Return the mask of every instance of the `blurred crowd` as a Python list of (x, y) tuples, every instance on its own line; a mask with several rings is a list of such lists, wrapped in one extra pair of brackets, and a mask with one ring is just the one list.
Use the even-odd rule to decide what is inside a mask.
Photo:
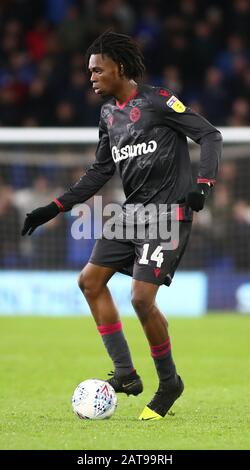
[[(74, 214), (69, 213), (62, 214), (36, 230), (32, 236), (21, 237), (20, 233), (26, 214), (35, 208), (47, 204), (54, 198), (62, 194), (65, 188), (77, 181), (83, 172), (82, 168), (69, 169), (55, 166), (51, 167), (31, 167), (5, 166), (4, 178), (0, 183), (0, 269), (80, 269), (87, 263), (95, 242), (94, 237), (88, 240), (81, 237), (75, 239), (72, 235), (72, 224), (77, 222), (79, 233), (83, 233), (84, 227), (88, 221), (86, 214)], [(227, 160), (222, 162), (219, 176), (215, 190), (211, 192), (204, 210), (194, 216), (193, 230), (187, 250), (181, 263), (180, 269), (193, 270), (235, 270), (242, 271), (250, 269), (250, 195), (249, 176), (250, 170), (249, 159), (245, 158), (234, 160)], [(118, 176), (100, 191), (103, 196), (102, 205), (112, 202), (122, 202), (121, 189)], [(93, 199), (87, 202), (90, 210), (92, 234), (94, 221), (93, 204)], [(20, 182), (24, 183), (27, 177), (27, 184), (22, 186)], [(14, 185), (15, 177), (19, 183)]]
[(225, 270), (229, 272), (232, 270), (245, 271), (250, 269), (250, 188), (249, 184), (250, 168), (250, 163), (249, 158), (242, 158), (242, 159), (222, 161), (221, 165), (218, 180), (208, 199), (204, 209), (194, 216), (193, 228), (188, 247), (183, 259), (182, 266), (185, 269), (207, 269)]
[(109, 28), (132, 35), (140, 46), (144, 54), (147, 68), (146, 81), (151, 84), (170, 87), (189, 105), (212, 121), (214, 125), (245, 126), (250, 125), (250, 49), (249, 44), (250, 0), (178, 0), (172, 1), (156, 0), (1, 0), (0, 5), (0, 126), (97, 126), (99, 118), (100, 98), (90, 90), (88, 73), (84, 69), (84, 54), (88, 46), (98, 35)]
[[(144, 54), (147, 70), (145, 81), (152, 84), (171, 88), (189, 105), (218, 126), (250, 126), (250, 0), (174, 0), (0, 0), (0, 126), (53, 126), (62, 127), (98, 125), (101, 100), (91, 90), (84, 60), (86, 49), (97, 36), (108, 29), (132, 35), (140, 46)], [(32, 237), (20, 238), (20, 232), (26, 213), (37, 207), (48, 203), (76, 181), (83, 172), (82, 168), (70, 169), (57, 165), (56, 160), (51, 167), (39, 167), (39, 163), (30, 164), (0, 165), (0, 268), (79, 269), (87, 262), (95, 240), (75, 240), (71, 234), (73, 218), (69, 213), (57, 217), (36, 231)], [(192, 235), (181, 265), (181, 269), (250, 269), (250, 187), (249, 183), (250, 169), (249, 157), (222, 161), (218, 182), (203, 211), (195, 215)], [(119, 185), (113, 184), (102, 191), (105, 202), (120, 202)], [(92, 201), (88, 202), (92, 211)]]

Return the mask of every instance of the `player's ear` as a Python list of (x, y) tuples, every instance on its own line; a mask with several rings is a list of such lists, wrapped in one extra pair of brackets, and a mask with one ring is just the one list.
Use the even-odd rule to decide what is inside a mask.
[(120, 63), (120, 75), (123, 76), (124, 74), (124, 67), (122, 63)]

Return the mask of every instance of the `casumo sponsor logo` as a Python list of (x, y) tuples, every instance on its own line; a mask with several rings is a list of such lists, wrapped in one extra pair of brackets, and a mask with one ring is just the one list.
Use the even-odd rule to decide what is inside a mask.
[(120, 149), (116, 146), (112, 146), (112, 155), (114, 162), (118, 162), (124, 159), (130, 158), (155, 152), (157, 148), (157, 142), (153, 140), (152, 140), (147, 143), (144, 142), (139, 144), (133, 145), (127, 145), (123, 147)]

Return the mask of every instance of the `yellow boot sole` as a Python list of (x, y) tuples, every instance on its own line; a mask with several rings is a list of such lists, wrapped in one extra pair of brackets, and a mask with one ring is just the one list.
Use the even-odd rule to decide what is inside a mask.
[(139, 415), (139, 420), (159, 420), (163, 418), (163, 417), (146, 406), (145, 407), (140, 416)]

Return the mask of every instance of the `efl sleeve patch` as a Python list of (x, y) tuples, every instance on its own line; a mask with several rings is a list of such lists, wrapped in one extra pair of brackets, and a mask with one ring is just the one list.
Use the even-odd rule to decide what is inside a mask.
[(184, 104), (176, 97), (175, 96), (171, 96), (171, 98), (166, 102), (167, 106), (168, 106), (176, 112), (178, 113), (182, 113), (184, 112), (186, 108)]

